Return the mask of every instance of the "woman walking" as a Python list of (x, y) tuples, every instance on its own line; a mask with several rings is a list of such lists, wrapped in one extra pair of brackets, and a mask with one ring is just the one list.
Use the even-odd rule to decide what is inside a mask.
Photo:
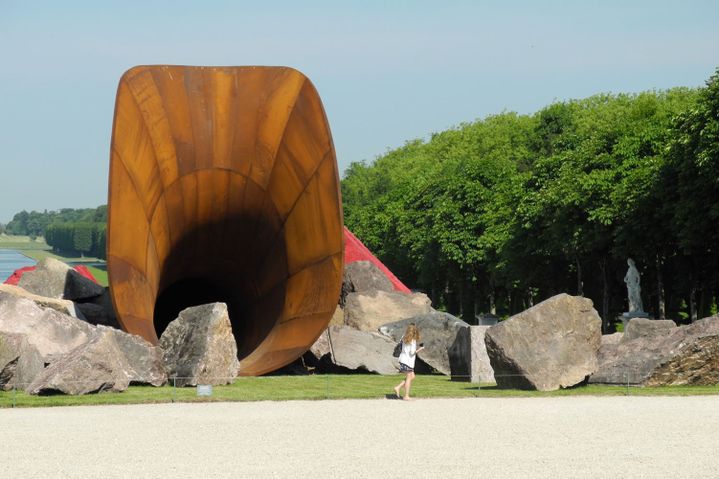
[(410, 393), (411, 384), (415, 376), (414, 369), (416, 353), (422, 350), (423, 346), (419, 342), (419, 348), (416, 347), (420, 339), (419, 331), (414, 323), (410, 323), (408, 326), (402, 339), (402, 350), (399, 357), (400, 372), (406, 373), (406, 378), (394, 388), (397, 398), (401, 398), (401, 388), (405, 388), (404, 400), (411, 400)]

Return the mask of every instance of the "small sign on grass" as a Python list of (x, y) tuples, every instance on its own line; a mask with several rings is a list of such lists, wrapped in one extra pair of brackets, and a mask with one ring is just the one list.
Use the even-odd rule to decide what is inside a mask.
[(212, 396), (212, 385), (197, 385), (197, 396)]

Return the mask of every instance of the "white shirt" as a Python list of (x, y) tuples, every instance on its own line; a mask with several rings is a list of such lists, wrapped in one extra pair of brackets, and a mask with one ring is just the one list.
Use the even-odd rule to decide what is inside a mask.
[(416, 341), (412, 340), (409, 344), (402, 342), (402, 350), (399, 357), (399, 362), (411, 368), (414, 368), (416, 355)]

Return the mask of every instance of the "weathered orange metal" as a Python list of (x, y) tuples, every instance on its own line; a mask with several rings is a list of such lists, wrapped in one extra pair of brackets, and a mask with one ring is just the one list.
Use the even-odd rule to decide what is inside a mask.
[(107, 260), (112, 299), (123, 329), (155, 343), (167, 324), (185, 307), (215, 301), (227, 302), (243, 375), (260, 375), (286, 365), (304, 353), (327, 326), (335, 309), (341, 286), (343, 250), (343, 224), (337, 165), (330, 130), (320, 98), (311, 82), (300, 72), (286, 67), (225, 67), (139, 66), (126, 71), (118, 85), (112, 137), (108, 209)]

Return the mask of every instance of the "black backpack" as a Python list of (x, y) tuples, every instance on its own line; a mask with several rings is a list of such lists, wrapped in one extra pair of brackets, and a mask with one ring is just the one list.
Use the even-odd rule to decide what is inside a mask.
[(393, 352), (393, 357), (397, 358), (400, 356), (402, 349), (402, 341), (399, 341), (395, 346)]

